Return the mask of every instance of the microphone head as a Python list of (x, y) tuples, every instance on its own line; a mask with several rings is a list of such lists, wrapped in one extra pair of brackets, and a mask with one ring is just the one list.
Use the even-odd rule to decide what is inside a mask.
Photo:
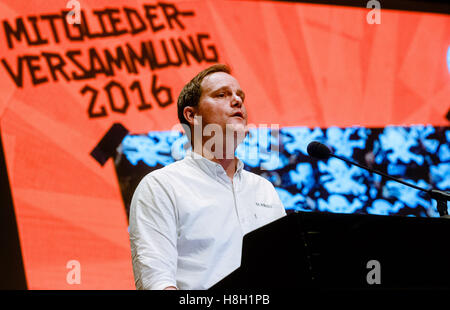
[(329, 147), (322, 143), (315, 141), (312, 142), (307, 145), (307, 151), (309, 155), (310, 156), (314, 158), (321, 159), (325, 159), (329, 158), (331, 154), (331, 150)]

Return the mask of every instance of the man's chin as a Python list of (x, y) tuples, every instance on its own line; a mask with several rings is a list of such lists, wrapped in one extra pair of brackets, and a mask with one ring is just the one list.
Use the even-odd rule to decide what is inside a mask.
[(236, 146), (240, 144), (245, 138), (249, 131), (247, 125), (243, 123), (228, 123), (227, 126), (226, 134), (228, 138), (227, 137), (227, 141), (229, 141), (230, 137)]
[(237, 134), (242, 134), (245, 136), (248, 132), (248, 126), (243, 122), (232, 122), (234, 123), (229, 123), (226, 125), (227, 129), (227, 131), (234, 132), (239, 133)]

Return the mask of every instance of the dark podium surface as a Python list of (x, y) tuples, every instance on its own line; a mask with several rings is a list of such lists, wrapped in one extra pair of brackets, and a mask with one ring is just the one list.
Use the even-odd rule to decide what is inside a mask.
[[(450, 219), (350, 214), (340, 214), (317, 212), (296, 212), (271, 223), (244, 236), (241, 266), (210, 289), (264, 289), (281, 288), (368, 289), (446, 289), (450, 288)], [(379, 284), (367, 280), (368, 276), (373, 280), (374, 272), (378, 272)], [(378, 261), (380, 266), (367, 265), (369, 261)]]

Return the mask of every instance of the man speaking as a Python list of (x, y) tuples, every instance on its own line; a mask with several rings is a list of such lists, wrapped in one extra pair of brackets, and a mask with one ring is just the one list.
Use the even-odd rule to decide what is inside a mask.
[(247, 133), (247, 113), (244, 103), (245, 95), (238, 82), (232, 75), (228, 66), (220, 64), (216, 64), (202, 71), (183, 87), (178, 99), (178, 117), (191, 141), (192, 149), (184, 159), (152, 172), (145, 176), (138, 185), (132, 199), (130, 210), (130, 240), (136, 289), (208, 289), (240, 266), (243, 238), (245, 234), (285, 215), (285, 210), (272, 184), (262, 177), (244, 170), (242, 161), (235, 157), (235, 150)]

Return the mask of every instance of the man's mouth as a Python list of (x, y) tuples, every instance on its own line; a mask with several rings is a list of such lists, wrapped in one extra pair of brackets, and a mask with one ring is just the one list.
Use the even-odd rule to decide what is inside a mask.
[(236, 112), (231, 115), (233, 117), (237, 117), (244, 118), (243, 113), (241, 112)]

